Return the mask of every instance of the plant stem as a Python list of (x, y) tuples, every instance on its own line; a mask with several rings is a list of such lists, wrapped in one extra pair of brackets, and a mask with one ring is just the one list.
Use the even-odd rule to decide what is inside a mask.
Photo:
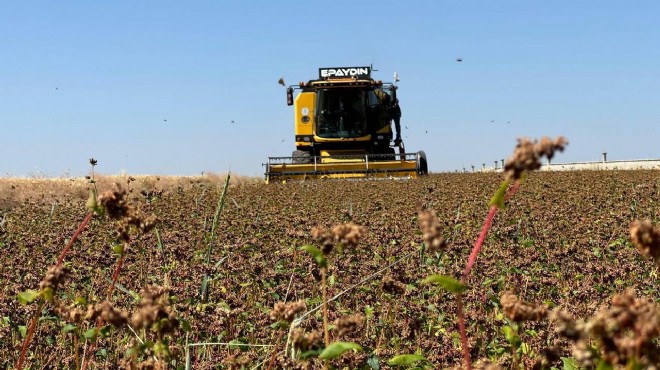
[(322, 279), (322, 288), (323, 310), (323, 317), (324, 335), (324, 339), (326, 348), (330, 343), (328, 327), (328, 311), (327, 304), (328, 306), (327, 297), (327, 286), (326, 282), (327, 268), (320, 268)]
[[(35, 331), (37, 323), (44, 305), (45, 305), (45, 301), (41, 301), (30, 324), (28, 332), (23, 343), (19, 360), (16, 365), (16, 370), (21, 370), (25, 357), (26, 353)], [(57, 261), (55, 266), (59, 267), (62, 263), (68, 251), (69, 251), (73, 244), (89, 222), (93, 216), (93, 212), (89, 212), (86, 216), (72, 236), (68, 243), (62, 251)]]
[(271, 356), (267, 370), (271, 370), (274, 364), (277, 353), (278, 353), (277, 348), (278, 348), (284, 333), (284, 331), (280, 331), (277, 340), (276, 340), (273, 352)]
[(86, 216), (72, 236), (71, 238), (61, 253), (55, 266), (60, 266), (62, 262), (68, 251), (71, 247), (77, 238), (89, 222), (93, 216), (93, 212), (89, 212)]
[(466, 330), (465, 325), (465, 318), (464, 314), (462, 298), (462, 293), (457, 293), (456, 297), (458, 312), (458, 316), (459, 328), (461, 339), (461, 343), (463, 355), (464, 364), (467, 370), (471, 370), (472, 368), (471, 359), (469, 350)]
[[(490, 208), (481, 230), (480, 234), (475, 244), (469, 257), (468, 262), (462, 274), (461, 283), (465, 284), (478, 255), (483, 245), (486, 236), (492, 224), (494, 217), (497, 212), (498, 208), (495, 204)], [(469, 350), (466, 330), (465, 325), (465, 317), (462, 299), (460, 292), (457, 296), (457, 304), (459, 327), (464, 362), (465, 366), (468, 370), (472, 370), (471, 360)], [(508, 188), (504, 198), (505, 201), (515, 194), (520, 185), (520, 181), (518, 179), (512, 186)]]
[[(483, 225), (481, 232), (474, 246), (462, 275), (463, 283), (468, 276), (473, 266), (476, 261), (477, 256), (481, 249), (486, 236), (492, 224), (494, 217), (497, 212), (498, 208), (496, 205), (491, 206)], [(507, 200), (512, 196), (513, 196), (520, 186), (520, 182), (516, 181), (507, 191), (505, 196), (505, 200)]]
[(16, 365), (15, 370), (21, 370), (25, 357), (28, 348), (35, 331), (38, 321), (38, 320), (41, 315), (41, 310), (45, 304), (45, 300), (40, 300), (39, 304), (28, 329), (27, 334), (22, 347), (19, 359)]
[[(117, 263), (113, 274), (112, 283), (108, 290), (106, 300), (111, 301), (112, 294), (114, 290), (123, 264), (125, 253), (128, 247), (128, 243), (125, 243), (123, 250)], [(99, 317), (96, 323), (96, 332), (97, 334), (104, 322), (103, 318)], [(95, 349), (96, 341), (90, 343), (88, 354), (92, 354)], [(83, 356), (83, 363), (81, 369), (84, 370), (87, 368), (89, 361), (87, 361), (86, 356)]]

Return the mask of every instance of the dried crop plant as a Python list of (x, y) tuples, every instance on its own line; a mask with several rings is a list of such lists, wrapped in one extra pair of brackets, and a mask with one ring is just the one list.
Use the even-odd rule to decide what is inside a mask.
[[(657, 343), (660, 338), (660, 305), (648, 299), (637, 298), (631, 289), (613, 296), (611, 307), (600, 311), (587, 320), (575, 320), (571, 314), (559, 308), (554, 309), (548, 316), (555, 324), (555, 332), (573, 344), (573, 357), (582, 366), (603, 369), (623, 368), (628, 369), (660, 369), (660, 348)], [(655, 227), (648, 221), (634, 221), (630, 228), (630, 239), (641, 255), (651, 259), (660, 267), (660, 229)]]
[[(148, 289), (144, 291), (142, 307), (129, 319), (129, 314), (113, 306), (112, 297), (123, 263), (125, 255), (129, 248), (132, 235), (148, 233), (154, 226), (156, 221), (154, 216), (146, 215), (139, 209), (130, 205), (126, 198), (126, 192), (117, 185), (116, 190), (108, 191), (97, 197), (97, 191), (93, 168), (99, 163), (92, 157), (89, 162), (92, 167), (91, 176), (87, 179), (92, 186), (89, 190), (89, 198), (86, 204), (88, 213), (62, 251), (56, 263), (48, 270), (37, 291), (29, 290), (18, 294), (18, 299), (24, 304), (36, 303), (37, 306), (24, 340), (19, 358), (15, 366), (16, 370), (23, 369), (27, 350), (32, 339), (43, 308), (47, 303), (51, 305), (54, 313), (69, 324), (70, 328), (77, 331), (78, 326), (88, 322), (95, 327), (85, 332), (85, 338), (92, 341), (86, 353), (93, 354), (98, 334), (104, 332), (103, 325), (107, 323), (117, 328), (122, 327), (130, 323), (139, 328), (150, 328), (157, 333), (157, 340), (151, 349), (155, 352), (159, 361), (170, 356), (167, 342), (163, 340), (163, 335), (170, 332), (180, 324), (175, 315), (166, 308), (162, 292), (154, 292)], [(120, 243), (114, 246), (113, 250), (118, 256), (111, 284), (108, 289), (106, 299), (98, 303), (88, 305), (86, 311), (82, 309), (86, 302), (77, 300), (73, 305), (67, 305), (59, 300), (58, 291), (62, 285), (69, 269), (63, 264), (66, 255), (78, 237), (94, 215), (101, 216), (105, 215), (115, 223), (116, 238)], [(74, 336), (76, 367), (79, 367), (78, 336)], [(90, 362), (83, 356), (81, 368), (85, 370)], [(144, 353), (145, 347), (140, 350), (133, 350), (136, 355), (140, 352)]]
[[(308, 245), (302, 246), (301, 250), (308, 252), (314, 259), (316, 265), (320, 271), (321, 288), (322, 292), (323, 340), (321, 344), (321, 336), (314, 332), (306, 333), (300, 329), (294, 328), (292, 324), (294, 317), (305, 310), (303, 302), (285, 304), (281, 302), (277, 303), (271, 313), (271, 317), (279, 323), (276, 327), (283, 329), (288, 327), (294, 350), (299, 352), (299, 358), (305, 360), (315, 357), (320, 358), (323, 362), (324, 369), (328, 369), (328, 362), (341, 356), (348, 351), (361, 351), (362, 347), (356, 343), (337, 340), (331, 343), (328, 318), (327, 278), (330, 256), (343, 252), (344, 248), (356, 248), (366, 232), (366, 228), (350, 223), (337, 225), (330, 230), (320, 227), (312, 229), (311, 235), (319, 247)], [(339, 318), (335, 324), (336, 337), (341, 337), (356, 330), (358, 326), (362, 326), (363, 318), (359, 315)], [(273, 364), (281, 338), (280, 334), (276, 343), (276, 347), (271, 358), (269, 369)]]
[(94, 168), (98, 163), (96, 159), (90, 157), (89, 162), (91, 166), (91, 174), (89, 181), (93, 186), (90, 190), (90, 196), (86, 206), (91, 210), (87, 214), (65, 246), (60, 254), (56, 263), (48, 271), (46, 276), (40, 285), (40, 291), (29, 290), (18, 294), (19, 301), (24, 304), (28, 304), (36, 302), (37, 306), (23, 342), (18, 360), (15, 366), (15, 370), (22, 370), (26, 354), (35, 332), (38, 321), (42, 311), (46, 303), (52, 303), (56, 293), (56, 290), (64, 276), (66, 271), (62, 264), (68, 252), (94, 215), (101, 209), (96, 206), (96, 196), (97, 192), (96, 185), (94, 178)]

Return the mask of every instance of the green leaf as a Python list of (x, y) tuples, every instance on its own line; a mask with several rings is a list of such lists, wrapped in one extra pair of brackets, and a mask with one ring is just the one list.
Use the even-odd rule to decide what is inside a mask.
[(367, 365), (373, 370), (380, 370), (380, 366), (379, 359), (377, 356), (374, 355), (367, 360)]
[(26, 338), (25, 337), (27, 333), (27, 326), (21, 325), (22, 326), (18, 326), (18, 330), (22, 338)]
[(467, 286), (461, 283), (457, 280), (451, 277), (447, 276), (434, 274), (435, 275), (430, 275), (420, 282), (423, 284), (435, 284), (439, 285), (446, 290), (455, 293), (460, 293), (466, 290)]
[(97, 329), (95, 328), (93, 328), (88, 330), (83, 333), (84, 338), (92, 341), (95, 340), (95, 339), (97, 335)]
[(184, 319), (180, 319), (180, 324), (183, 331), (187, 333), (192, 331), (192, 329), (191, 325), (189, 321)]
[(205, 275), (202, 281), (202, 283), (200, 289), (200, 293), (202, 302), (206, 302), (208, 299), (208, 284), (210, 279), (209, 277)]
[(579, 370), (579, 368), (575, 359), (573, 358), (560, 357), (563, 363), (563, 370)]
[(510, 344), (514, 344), (517, 340), (518, 336), (516, 332), (511, 326), (506, 325), (501, 328), (501, 330), (504, 335), (506, 339)]
[(113, 245), (112, 249), (116, 254), (120, 255), (124, 253), (124, 246), (122, 243), (118, 243), (118, 244)]
[(110, 325), (105, 325), (99, 329), (99, 334), (103, 337), (108, 337), (110, 334)]
[(521, 343), (520, 348), (520, 349), (524, 355), (528, 355), (530, 353), (531, 349), (529, 345), (530, 344), (525, 343)]
[(7, 316), (3, 316), (1, 322), (3, 327), (4, 326), (9, 326), (11, 322), (10, 318)]
[(19, 302), (24, 305), (31, 303), (40, 297), (41, 293), (37, 291), (33, 290), (27, 290), (27, 291), (19, 293), (17, 294)]
[(321, 353), (319, 357), (323, 359), (328, 360), (334, 359), (340, 356), (347, 351), (351, 350), (358, 351), (362, 351), (362, 347), (356, 343), (350, 342), (343, 342), (337, 341), (339, 342), (334, 342), (327, 346)]
[(76, 329), (78, 327), (75, 325), (71, 324), (67, 324), (62, 329), (61, 328), (62, 332), (67, 333), (72, 331)]
[(244, 341), (240, 339), (235, 339), (229, 342), (229, 348), (236, 349), (241, 349), (242, 351), (246, 351), (250, 348), (244, 344), (246, 344), (245, 341)]
[(289, 327), (289, 323), (285, 321), (277, 321), (270, 325), (271, 328), (274, 329), (285, 329)]
[(52, 287), (45, 287), (42, 292), (44, 299), (50, 302), (52, 302), (54, 292)]
[(309, 253), (313, 256), (318, 266), (322, 268), (327, 267), (327, 260), (322, 251), (315, 247), (311, 245), (306, 245), (300, 248), (300, 249)]
[(500, 186), (489, 202), (489, 206), (496, 206), (501, 209), (503, 209), (505, 204), (505, 195), (508, 189), (509, 185), (509, 181), (505, 180)]
[(314, 357), (317, 357), (322, 351), (322, 349), (311, 349), (313, 350), (308, 350), (301, 353), (300, 352), (299, 359), (304, 360)]
[(418, 362), (423, 361), (425, 362), (428, 361), (424, 356), (416, 354), (405, 354), (399, 355), (393, 357), (388, 361), (388, 365), (393, 366), (402, 366), (411, 365)]
[[(610, 363), (603, 359), (601, 359), (598, 363), (596, 370), (613, 370), (614, 368)], [(640, 367), (635, 367), (634, 364), (630, 364), (630, 361), (626, 369), (631, 369), (642, 368)]]
[(164, 249), (160, 234), (158, 228), (155, 228), (155, 232), (157, 239), (157, 245), (162, 253), (164, 253)]

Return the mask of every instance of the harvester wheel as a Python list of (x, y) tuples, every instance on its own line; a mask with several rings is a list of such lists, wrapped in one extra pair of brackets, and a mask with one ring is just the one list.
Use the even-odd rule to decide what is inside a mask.
[(311, 163), (311, 156), (309, 152), (301, 150), (295, 150), (297, 151), (293, 151), (292, 156), (294, 165), (295, 164), (307, 164)]
[(417, 154), (419, 154), (419, 160), (417, 172), (421, 175), (427, 175), (428, 173), (428, 168), (427, 159), (424, 151), (421, 151)]

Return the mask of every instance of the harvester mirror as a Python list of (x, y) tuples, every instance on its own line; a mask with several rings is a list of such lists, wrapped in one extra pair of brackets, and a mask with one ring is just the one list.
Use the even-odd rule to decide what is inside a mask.
[(287, 105), (289, 106), (293, 105), (293, 88), (289, 87), (288, 89), (287, 87)]

